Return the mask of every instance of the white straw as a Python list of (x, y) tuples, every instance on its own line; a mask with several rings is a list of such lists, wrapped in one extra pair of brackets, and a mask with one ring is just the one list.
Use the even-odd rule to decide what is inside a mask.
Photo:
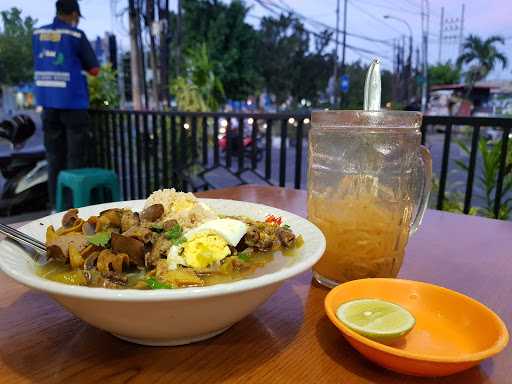
[(381, 106), (381, 85), (380, 62), (380, 58), (374, 58), (370, 66), (367, 73), (364, 90), (364, 111), (379, 111)]

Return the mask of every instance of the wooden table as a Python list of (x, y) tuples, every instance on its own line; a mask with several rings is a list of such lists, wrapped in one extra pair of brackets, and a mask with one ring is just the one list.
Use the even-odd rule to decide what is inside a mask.
[[(327, 290), (312, 283), (309, 271), (288, 281), (265, 305), (221, 335), (210, 340), (186, 346), (162, 348), (140, 346), (124, 342), (103, 331), (91, 327), (67, 312), (44, 294), (31, 291), (0, 274), (0, 383), (229, 383), (460, 383), (512, 383), (512, 352), (510, 347), (494, 359), (487, 360), (478, 367), (454, 376), (430, 380), (398, 375), (380, 368), (367, 361), (351, 348), (324, 314), (323, 303)], [(401, 277), (432, 282), (467, 294), (485, 303), (499, 314), (512, 330), (512, 223), (433, 211), (429, 211), (420, 230), (410, 241)], [(306, 216), (306, 192), (266, 187), (246, 186), (202, 193), (202, 196), (236, 199), (264, 203)]]

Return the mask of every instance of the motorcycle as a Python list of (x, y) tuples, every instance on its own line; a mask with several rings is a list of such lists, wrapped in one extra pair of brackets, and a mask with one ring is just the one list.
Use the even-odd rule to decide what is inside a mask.
[(23, 151), (26, 141), (34, 134), (36, 129), (34, 121), (28, 115), (17, 115), (11, 119), (0, 121), (0, 141), (8, 144), (11, 148), (11, 153), (0, 156), (0, 172), (5, 180), (1, 193), (0, 208), (0, 216), (8, 216), (30, 211), (45, 210), (48, 200), (48, 164), (46, 160), (46, 151), (42, 145), (38, 147)]
[(259, 144), (262, 139), (261, 135), (257, 134), (255, 143), (251, 134), (251, 128), (248, 126), (244, 128), (244, 134), (242, 140), (242, 147), (239, 149), (239, 138), (238, 121), (234, 118), (229, 125), (226, 119), (220, 119), (220, 125), (218, 138), (219, 148), (224, 155), (229, 151), (233, 157), (242, 155), (250, 159), (253, 157), (253, 145), (255, 145), (255, 158), (258, 163), (262, 160), (264, 151)]

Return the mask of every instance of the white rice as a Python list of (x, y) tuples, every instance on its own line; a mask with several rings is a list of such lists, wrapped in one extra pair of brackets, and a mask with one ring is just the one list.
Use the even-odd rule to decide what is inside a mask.
[(147, 199), (145, 203), (145, 208), (154, 204), (162, 204), (164, 208), (164, 214), (158, 222), (164, 222), (173, 219), (177, 221), (184, 229), (188, 229), (204, 222), (214, 219), (218, 217), (212, 209), (198, 200), (192, 193), (177, 192), (174, 188), (170, 189), (164, 189), (153, 192)]

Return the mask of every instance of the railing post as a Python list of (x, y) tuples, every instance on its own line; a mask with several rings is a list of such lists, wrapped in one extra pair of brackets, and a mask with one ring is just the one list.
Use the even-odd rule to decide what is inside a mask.
[(447, 123), (445, 130), (445, 138), (443, 146), (443, 150), (441, 170), (438, 195), (437, 206), (437, 210), (442, 210), (445, 196), (446, 183), (447, 179), (449, 158), (451, 140), (452, 130), (452, 123)]
[(301, 187), (302, 166), (303, 132), (303, 121), (305, 121), (301, 118), (299, 118), (296, 134), (296, 147), (295, 176), (294, 185), (295, 189), (300, 189)]
[(480, 125), (475, 125), (473, 128), (470, 157), (469, 162), (467, 182), (464, 202), (464, 206), (463, 213), (468, 214), (471, 207), (471, 203), (473, 188), (477, 155), (480, 129)]
[(167, 114), (163, 114), (161, 117), (161, 123), (160, 121), (161, 131), (162, 143), (161, 148), (162, 164), (163, 168), (162, 183), (163, 187), (167, 188), (170, 182), (169, 169), (169, 161), (168, 154), (169, 150), (168, 139), (168, 131), (169, 127), (168, 124), (169, 120)]
[(147, 193), (151, 193), (152, 191), (160, 188), (160, 167), (159, 154), (158, 147), (160, 142), (159, 138), (158, 117), (157, 113), (153, 112), (151, 113), (152, 131), (151, 144), (152, 144), (151, 148), (153, 156), (153, 178), (152, 189)]
[(509, 137), (511, 130), (511, 126), (503, 127), (503, 131), (500, 155), (500, 162), (497, 181), (495, 197), (494, 214), (498, 220), (499, 216), (501, 206), (501, 202), (503, 187), (503, 182), (505, 177), (507, 161), (508, 153), (508, 143)]
[(177, 135), (176, 116), (172, 114), (171, 121), (171, 156), (172, 178), (172, 186), (177, 188), (178, 180), (178, 175), (177, 164), (178, 160), (177, 147)]
[(207, 118), (206, 116), (202, 118), (202, 163), (205, 167), (208, 163), (208, 116)]
[(426, 120), (422, 120), (422, 124), (420, 129), (421, 131), (421, 145), (425, 145), (426, 141), (427, 131), (427, 125), (425, 121)]
[(252, 118), (251, 131), (251, 169), (254, 171), (257, 167), (257, 151), (258, 129), (257, 120), (256, 118)]
[(151, 184), (150, 161), (150, 156), (149, 141), (150, 141), (148, 125), (148, 112), (143, 112), (143, 140), (144, 162), (145, 189), (144, 197), (143, 198), (147, 197), (151, 190)]
[(134, 116), (136, 137), (136, 150), (137, 148), (136, 157), (137, 183), (137, 195), (139, 199), (144, 198), (143, 188), (142, 165), (142, 152), (141, 131), (140, 124), (141, 120), (141, 116), (140, 112), (136, 112)]
[(266, 180), (270, 180), (272, 175), (271, 174), (271, 169), (272, 147), (272, 130), (273, 120), (270, 119), (266, 121), (267, 126), (265, 136), (266, 134), (265, 153), (265, 178)]
[(133, 125), (134, 127), (133, 121), (134, 117), (132, 113), (128, 111), (127, 116), (127, 122), (128, 144), (128, 166), (130, 177), (130, 199), (136, 199), (135, 188), (135, 180), (133, 160), (133, 155), (136, 150), (136, 146), (133, 145)]
[(285, 117), (281, 122), (281, 126), (280, 155), (279, 178), (279, 186), (284, 187), (286, 182), (286, 167), (287, 139), (287, 135), (288, 121)]
[(214, 161), (213, 164), (215, 167), (219, 165), (219, 134), (218, 117), (214, 117), (213, 120), (213, 157)]
[(238, 131), (237, 140), (238, 169), (237, 174), (239, 175), (243, 172), (244, 166), (244, 158), (245, 154), (244, 141), (244, 119), (239, 117), (238, 122)]

